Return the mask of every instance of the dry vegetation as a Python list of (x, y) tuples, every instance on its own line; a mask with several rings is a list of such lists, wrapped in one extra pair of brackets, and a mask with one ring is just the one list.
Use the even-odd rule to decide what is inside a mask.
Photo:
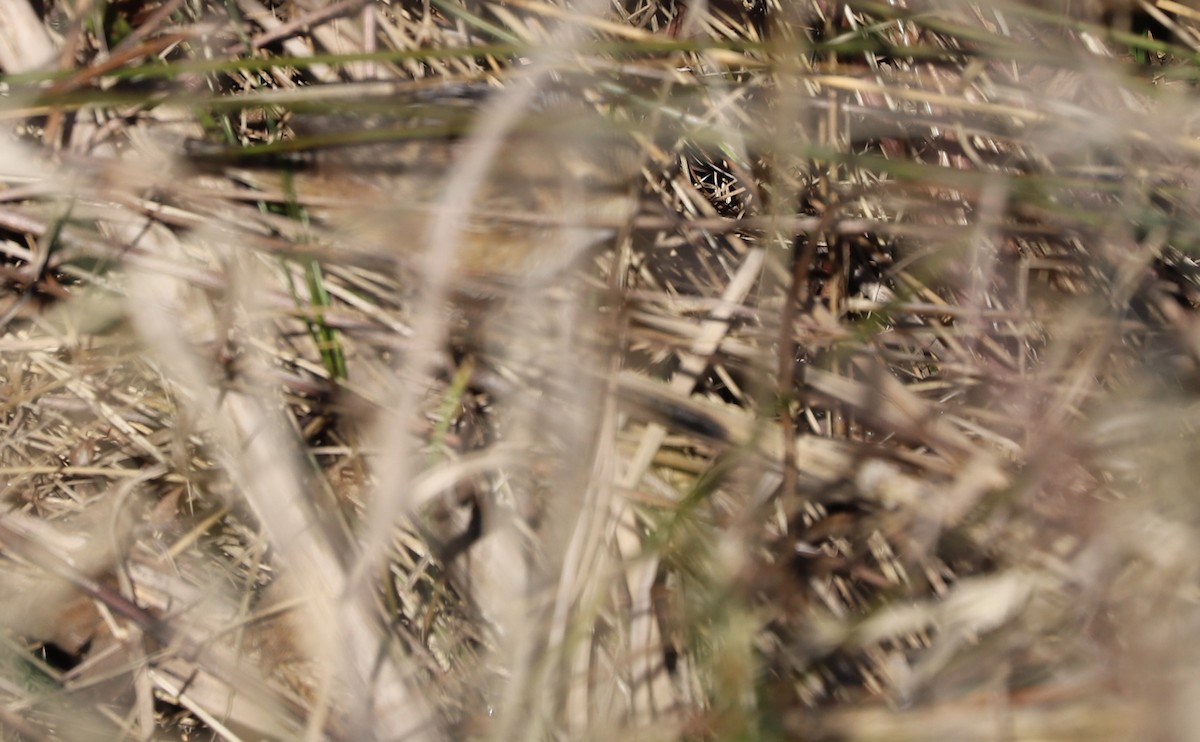
[(622, 739), (1192, 739), (1200, 728), (1199, 449), (1200, 410), (1200, 188), (1200, 11), (1186, 2), (1037, 2), (709, 0), (81, 1), (0, 1), (0, 705), (4, 739)]

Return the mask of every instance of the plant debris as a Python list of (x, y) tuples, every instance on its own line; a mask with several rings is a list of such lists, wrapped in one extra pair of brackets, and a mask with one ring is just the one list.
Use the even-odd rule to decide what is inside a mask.
[(0, 726), (11, 739), (1071, 739), (1188, 737), (1194, 718), (1200, 513), (1195, 503), (1200, 284), (1200, 146), (1194, 130), (1200, 13), (1185, 3), (853, 2), (461, 2), (15, 2), (0, 9)]

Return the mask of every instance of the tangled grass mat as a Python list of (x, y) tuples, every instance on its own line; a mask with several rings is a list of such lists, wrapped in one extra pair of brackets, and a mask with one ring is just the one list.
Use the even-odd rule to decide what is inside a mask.
[(1197, 728), (1200, 527), (1198, 210), (1200, 9), (1187, 2), (1103, 2), (514, 0), (9, 2), (0, 4), (0, 724), (7, 739), (658, 740), (1190, 739)]

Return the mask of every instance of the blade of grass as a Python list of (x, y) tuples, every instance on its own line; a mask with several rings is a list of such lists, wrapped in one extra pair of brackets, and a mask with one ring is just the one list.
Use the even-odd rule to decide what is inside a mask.
[[(347, 379), (345, 354), (337, 331), (326, 322), (325, 311), (331, 304), (330, 296), (324, 285), (324, 277), (318, 260), (309, 259), (303, 261), (308, 297), (308, 308), (305, 312), (305, 323), (321, 357), (322, 365), (333, 381)], [(283, 184), (287, 200), (287, 215), (308, 227), (308, 214), (298, 203), (292, 171), (285, 170)], [(289, 270), (284, 266), (290, 293), (299, 308), (303, 304)]]

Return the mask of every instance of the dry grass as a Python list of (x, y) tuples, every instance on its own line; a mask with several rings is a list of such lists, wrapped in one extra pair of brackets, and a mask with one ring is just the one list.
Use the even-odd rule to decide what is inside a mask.
[(236, 2), (14, 2), (0, 9), (0, 536), (0, 722), (7, 739), (1188, 739), (1194, 735), (1200, 509), (1195, 496), (1200, 346), (1196, 122), (1200, 11), (1186, 3), (752, 2)]

